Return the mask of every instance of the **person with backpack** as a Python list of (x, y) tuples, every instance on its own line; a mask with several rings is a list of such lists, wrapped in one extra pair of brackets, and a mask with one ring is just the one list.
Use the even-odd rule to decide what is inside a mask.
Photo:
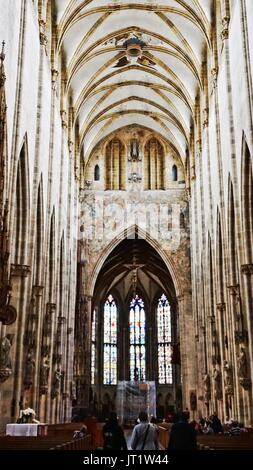
[(134, 427), (131, 439), (131, 450), (159, 450), (158, 435), (156, 427), (149, 423), (148, 416), (146, 412), (142, 411), (139, 415), (139, 421), (141, 422)]
[(110, 415), (108, 422), (104, 425), (102, 433), (103, 433), (104, 445), (103, 449), (106, 450), (127, 450), (127, 446), (123, 430), (119, 424), (118, 423), (117, 413), (113, 412)]

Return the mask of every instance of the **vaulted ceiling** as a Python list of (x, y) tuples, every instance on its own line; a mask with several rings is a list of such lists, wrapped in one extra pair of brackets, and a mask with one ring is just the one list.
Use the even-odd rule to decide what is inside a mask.
[[(204, 52), (210, 45), (211, 19), (213, 0), (110, 0), (55, 0), (58, 29), (58, 53), (63, 53), (66, 63), (67, 90), (75, 109), (75, 118), (79, 126), (80, 140), (87, 158), (94, 147), (100, 140), (114, 131), (130, 124), (142, 125), (155, 131), (161, 135), (174, 147), (184, 162), (185, 152), (189, 145), (190, 128), (193, 122), (195, 100), (198, 90), (202, 88), (201, 65)], [(127, 60), (125, 42), (131, 36), (144, 42), (141, 60)]]
[(133, 294), (133, 276), (136, 272), (136, 289), (142, 296), (145, 292), (147, 299), (150, 294), (146, 291), (145, 286), (150, 287), (150, 283), (154, 284), (157, 291), (164, 292), (169, 298), (172, 303), (175, 299), (176, 295), (174, 285), (170, 274), (164, 262), (158, 253), (143, 239), (125, 239), (115, 248), (104, 263), (97, 279), (94, 294), (94, 298), (103, 298), (109, 292), (118, 287), (123, 283), (125, 288), (126, 299)]

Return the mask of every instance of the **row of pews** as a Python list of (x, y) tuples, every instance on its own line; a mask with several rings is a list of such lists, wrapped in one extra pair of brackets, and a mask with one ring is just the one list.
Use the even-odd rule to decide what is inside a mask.
[[(48, 425), (48, 431), (46, 436), (31, 437), (19, 436), (6, 436), (4, 435), (0, 436), (0, 450), (61, 450), (69, 450), (73, 451), (78, 450), (92, 450), (103, 446), (102, 430), (104, 423), (100, 423), (94, 418), (88, 418), (80, 423), (70, 423), (52, 424)], [(84, 423), (87, 427), (87, 434), (83, 437), (73, 439), (74, 430), (80, 430)]]
[(227, 435), (222, 435), (212, 434), (214, 435), (199, 434), (197, 437), (198, 450), (229, 450), (242, 451), (253, 450), (253, 432), (249, 431), (249, 432), (238, 435), (233, 436)]
[[(215, 434), (211, 435), (203, 434), (197, 434), (197, 444), (198, 450), (237, 450), (235, 451), (253, 450), (253, 430), (249, 430), (249, 431), (236, 436), (224, 435), (219, 435)], [(169, 440), (169, 435), (171, 424), (169, 423), (162, 423), (158, 426), (159, 432), (159, 438), (160, 444), (162, 449), (167, 449)]]

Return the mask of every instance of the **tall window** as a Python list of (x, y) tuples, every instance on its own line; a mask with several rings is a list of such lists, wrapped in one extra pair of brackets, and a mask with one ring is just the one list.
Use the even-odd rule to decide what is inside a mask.
[(114, 298), (110, 295), (109, 295), (104, 305), (104, 379), (103, 381), (105, 385), (115, 385), (117, 382), (117, 307)]
[(172, 181), (177, 181), (178, 179), (178, 170), (176, 165), (174, 164), (172, 168)]
[(145, 380), (146, 374), (146, 358), (145, 335), (145, 315), (144, 304), (143, 300), (136, 295), (132, 300), (130, 304), (130, 316), (129, 320), (130, 336), (130, 380), (138, 380), (140, 381)]
[(95, 181), (99, 181), (100, 179), (100, 170), (99, 165), (96, 165), (94, 169), (94, 179)]
[(171, 342), (171, 312), (169, 303), (167, 298), (164, 293), (158, 301), (157, 312), (157, 325), (158, 347), (158, 382), (161, 384), (172, 384), (172, 370), (171, 357), (172, 353)]
[(95, 372), (96, 352), (96, 310), (93, 311), (92, 324), (91, 344), (91, 384), (94, 385), (95, 383)]

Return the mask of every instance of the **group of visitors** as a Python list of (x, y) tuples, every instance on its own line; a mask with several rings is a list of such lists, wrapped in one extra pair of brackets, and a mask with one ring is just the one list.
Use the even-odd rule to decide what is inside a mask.
[[(133, 432), (131, 437), (130, 446), (132, 450), (159, 450), (158, 435), (158, 431), (157, 427), (154, 422), (149, 422), (147, 413), (143, 411), (139, 415), (138, 422), (134, 428)], [(122, 450), (126, 450), (128, 449), (123, 430), (118, 423), (117, 414), (112, 412), (108, 421), (105, 425), (103, 429), (104, 447), (105, 450), (115, 449)]]
[(236, 420), (227, 418), (224, 424), (222, 424), (215, 411), (209, 418), (204, 417), (199, 420), (199, 422), (193, 420), (190, 424), (193, 426), (197, 433), (202, 434), (215, 434), (234, 435), (238, 435), (244, 432), (247, 432), (247, 430), (242, 423), (240, 423)]
[[(173, 425), (171, 422), (169, 441), (167, 450), (197, 450), (197, 434), (214, 434), (237, 435), (247, 431), (242, 424), (234, 420), (228, 420), (223, 427), (220, 420), (215, 412), (208, 418), (201, 418), (198, 422), (194, 420), (189, 423), (189, 411), (185, 411), (173, 416)], [(159, 450), (159, 429), (156, 423), (156, 419), (151, 417), (150, 421), (146, 412), (142, 411), (139, 415), (132, 433), (129, 443), (131, 450)], [(128, 448), (123, 429), (119, 424), (117, 414), (113, 411), (103, 428), (104, 450), (127, 450)], [(75, 438), (84, 436), (87, 432), (87, 427), (83, 426), (81, 430), (74, 433)]]
[[(130, 449), (135, 450), (159, 450), (159, 436), (158, 427), (155, 422), (154, 418), (149, 421), (147, 413), (143, 411), (139, 415), (138, 421), (133, 430), (130, 442)], [(171, 429), (168, 450), (179, 450), (177, 449), (193, 450), (197, 448), (196, 437), (196, 432), (193, 426), (187, 422), (189, 418), (188, 413), (181, 413), (178, 417), (177, 422), (173, 424)], [(119, 424), (116, 413), (111, 413), (110, 418), (103, 428), (104, 448), (106, 450), (114, 449), (123, 450), (127, 450), (127, 445), (123, 430)]]

